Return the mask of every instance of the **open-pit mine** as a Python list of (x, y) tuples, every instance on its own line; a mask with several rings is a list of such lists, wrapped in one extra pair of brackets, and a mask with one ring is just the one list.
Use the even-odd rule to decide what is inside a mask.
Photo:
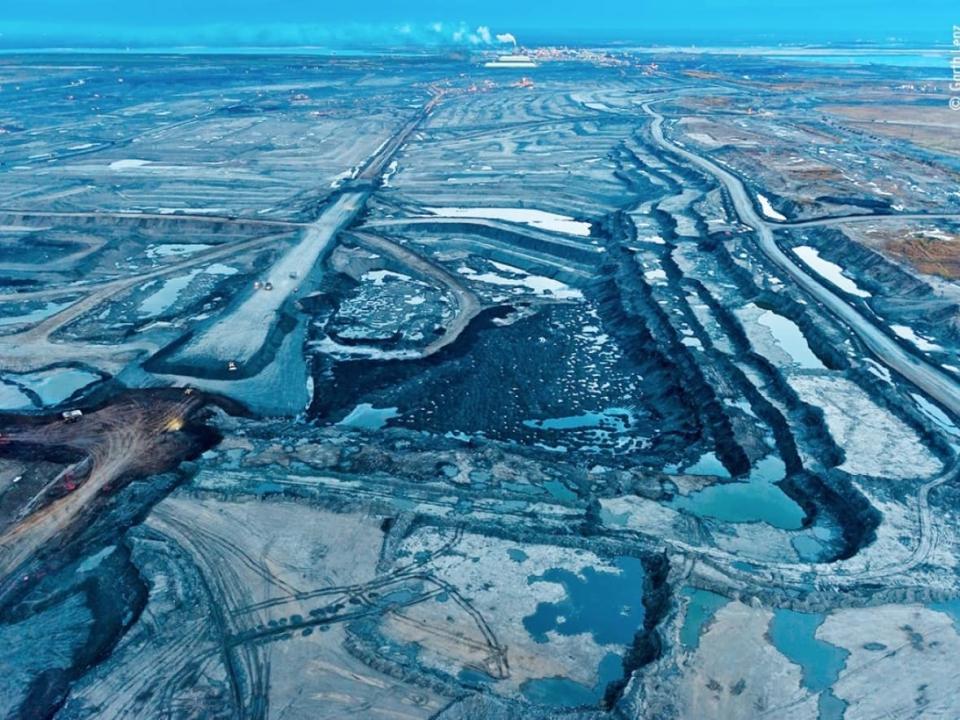
[(948, 68), (750, 53), (529, 49), (513, 61), (478, 52), (362, 56), (27, 54), (0, 57), (0, 717), (32, 719), (439, 720), (842, 720), (960, 718), (960, 114), (948, 110)]

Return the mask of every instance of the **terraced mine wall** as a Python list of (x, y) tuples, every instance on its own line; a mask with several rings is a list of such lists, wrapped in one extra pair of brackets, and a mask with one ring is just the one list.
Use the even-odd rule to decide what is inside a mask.
[[(840, 529), (842, 541), (841, 547), (831, 561), (846, 559), (853, 556), (876, 540), (876, 531), (882, 520), (882, 514), (857, 490), (846, 476), (831, 471), (821, 474), (814, 474), (805, 471), (788, 475), (780, 484), (784, 491), (806, 509), (827, 514)], [(814, 514), (808, 510), (808, 517)]]
[(646, 571), (644, 580), (643, 601), (645, 610), (643, 628), (636, 633), (631, 644), (623, 658), (623, 677), (609, 684), (604, 692), (603, 705), (609, 709), (614, 708), (621, 697), (633, 673), (654, 662), (661, 656), (663, 648), (663, 640), (657, 629), (667, 617), (672, 609), (672, 588), (668, 581), (671, 563), (665, 554), (652, 554), (645, 557), (644, 563)]
[(666, 400), (674, 394), (715, 440), (718, 455), (724, 464), (735, 474), (748, 472), (751, 464), (745, 453), (734, 440), (734, 434), (723, 408), (695, 362), (666, 318), (664, 312), (651, 296), (649, 287), (637, 274), (631, 252), (621, 248), (609, 248), (608, 253), (617, 264), (611, 265), (607, 271), (609, 279), (599, 287), (598, 294), (606, 315), (612, 319), (615, 330), (625, 333), (620, 339), (626, 351), (640, 356), (641, 364), (649, 366), (653, 360), (672, 381), (665, 389), (660, 399)]
[(607, 319), (611, 332), (615, 334), (623, 349), (639, 367), (644, 380), (644, 388), (661, 419), (665, 435), (674, 435), (678, 443), (693, 443), (703, 437), (703, 420), (700, 414), (689, 410), (696, 407), (691, 386), (686, 381), (685, 371), (689, 369), (674, 356), (664, 352), (647, 325), (643, 310), (622, 294), (622, 282), (635, 282), (629, 274), (621, 272), (620, 268), (608, 267), (606, 277), (591, 288), (591, 294), (598, 302), (602, 315)]
[(530, 250), (534, 252), (569, 261), (584, 268), (593, 268), (599, 265), (597, 248), (585, 242), (581, 245), (575, 240), (560, 240), (533, 230), (520, 232), (498, 227), (492, 223), (474, 222), (440, 222), (418, 221), (413, 227), (421, 231), (445, 235), (452, 234), (474, 235), (505, 244), (511, 247)]
[[(849, 557), (873, 541), (881, 516), (846, 478), (829, 473), (827, 477), (820, 477), (804, 471), (794, 435), (798, 428), (806, 444), (819, 448), (818, 455), (828, 467), (843, 462), (843, 453), (826, 429), (822, 411), (804, 404), (772, 363), (754, 351), (740, 323), (731, 311), (723, 305), (698, 281), (685, 277), (668, 250), (659, 259), (668, 277), (675, 282), (693, 286), (700, 299), (708, 306), (741, 357), (760, 372), (774, 390), (775, 397), (787, 406), (796, 427), (792, 428), (777, 408), (759, 394), (740, 369), (728, 361), (724, 354), (712, 352), (710, 339), (701, 337), (713, 362), (719, 363), (724, 373), (749, 400), (754, 411), (773, 431), (778, 451), (785, 463), (788, 477), (779, 486), (805, 510), (805, 526), (812, 524), (819, 513), (826, 513), (841, 528), (842, 544), (836, 555), (841, 558)], [(761, 290), (748, 270), (735, 262), (726, 245), (727, 234), (710, 234), (702, 217), (697, 216), (697, 226), (701, 233), (700, 248), (714, 257), (716, 263), (735, 283), (742, 297), (794, 321), (807, 338), (812, 350), (829, 370), (847, 370), (851, 367), (845, 356), (836, 349), (835, 339), (828, 336), (799, 303), (789, 296)], [(742, 452), (725, 418), (725, 410), (715, 402), (712, 413), (700, 412), (716, 440), (718, 454), (728, 468), (748, 468), (749, 464), (736, 459)], [(621, 212), (607, 218), (603, 230), (628, 242), (636, 236), (631, 224)], [(674, 219), (668, 214), (655, 209), (651, 214), (657, 221), (669, 248), (676, 239)], [(674, 345), (670, 358), (685, 355), (685, 348)], [(671, 329), (665, 322), (657, 326), (657, 332), (670, 334)], [(723, 199), (729, 208), (729, 199), (723, 194)]]

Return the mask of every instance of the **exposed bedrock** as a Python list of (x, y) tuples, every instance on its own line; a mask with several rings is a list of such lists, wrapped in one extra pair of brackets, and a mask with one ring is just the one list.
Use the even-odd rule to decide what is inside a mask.
[(837, 472), (818, 473), (800, 472), (790, 475), (780, 483), (783, 490), (808, 511), (808, 516), (814, 516), (818, 512), (827, 515), (841, 531), (842, 543), (831, 562), (852, 557), (875, 540), (876, 531), (883, 519), (882, 515), (861, 492), (856, 489), (847, 476)]
[(705, 380), (701, 370), (666, 318), (663, 310), (651, 297), (649, 287), (636, 270), (629, 251), (618, 248), (609, 248), (608, 254), (615, 263), (605, 267), (605, 279), (598, 284), (595, 291), (606, 316), (611, 318), (614, 331), (622, 334), (621, 341), (627, 349), (648, 362), (652, 361), (662, 367), (671, 384), (663, 388), (664, 395), (671, 395), (675, 393), (691, 418), (698, 418), (700, 426), (706, 428), (716, 442), (718, 452), (725, 465), (735, 474), (749, 471), (750, 463), (745, 453), (733, 440), (734, 434), (727, 417), (711, 386)]

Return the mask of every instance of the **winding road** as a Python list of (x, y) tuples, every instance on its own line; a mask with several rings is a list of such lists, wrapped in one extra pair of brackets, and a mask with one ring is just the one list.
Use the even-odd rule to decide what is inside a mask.
[(756, 230), (760, 248), (770, 260), (850, 328), (871, 352), (884, 364), (923, 391), (955, 415), (960, 415), (960, 384), (934, 365), (904, 349), (898, 342), (865, 317), (855, 308), (797, 265), (777, 244), (773, 235), (775, 226), (765, 221), (759, 216), (743, 183), (731, 173), (707, 159), (676, 145), (665, 137), (663, 130), (664, 117), (655, 111), (649, 103), (643, 105), (644, 110), (654, 118), (651, 127), (651, 134), (655, 142), (665, 150), (680, 157), (716, 178), (729, 193), (741, 222)]
[(801, 227), (824, 226), (875, 221), (880, 222), (930, 220), (960, 220), (960, 214), (954, 213), (912, 213), (890, 214), (872, 214), (850, 215), (803, 220), (771, 223), (771, 227), (796, 228)]
[(443, 335), (432, 342), (421, 351), (421, 357), (428, 357), (455, 341), (469, 324), (485, 307), (474, 292), (446, 269), (408, 248), (393, 242), (385, 238), (360, 231), (352, 231), (350, 237), (374, 252), (386, 254), (424, 277), (430, 278), (447, 288), (455, 298), (458, 306), (457, 315), (448, 325)]

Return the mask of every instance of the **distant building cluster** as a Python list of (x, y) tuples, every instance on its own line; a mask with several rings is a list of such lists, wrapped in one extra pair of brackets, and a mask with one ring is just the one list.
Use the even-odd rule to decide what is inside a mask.
[(534, 49), (528, 53), (537, 61), (543, 62), (556, 61), (576, 61), (587, 62), (598, 66), (611, 67), (619, 67), (630, 66), (632, 63), (623, 57), (604, 51), (579, 48), (561, 47), (547, 47)]
[(488, 68), (533, 68), (537, 67), (537, 63), (527, 56), (522, 54), (513, 54), (500, 56), (495, 60), (487, 62), (483, 65)]

